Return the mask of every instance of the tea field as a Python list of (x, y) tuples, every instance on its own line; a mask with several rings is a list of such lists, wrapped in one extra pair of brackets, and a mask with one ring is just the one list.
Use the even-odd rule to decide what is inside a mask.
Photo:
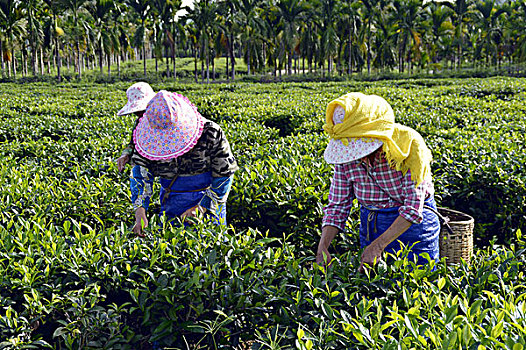
[[(441, 349), (526, 349), (526, 312), (525, 241), (521, 234), (526, 229), (526, 79), (491, 78), (487, 79), (433, 79), (363, 82), (186, 85), (169, 83), (152, 85), (155, 90), (166, 89), (187, 95), (204, 115), (224, 128), (240, 166), (228, 202), (228, 229), (219, 229), (205, 222), (190, 229), (164, 228), (153, 213), (147, 239), (132, 235), (133, 214), (129, 198), (128, 173), (118, 173), (115, 161), (127, 142), (135, 117), (115, 117), (126, 100), (125, 91), (129, 84), (0, 84), (0, 349), (44, 348), (63, 349)], [(314, 264), (323, 208), (327, 201), (332, 169), (321, 157), (328, 140), (322, 129), (326, 103), (350, 90), (379, 94), (392, 104), (398, 122), (419, 130), (432, 150), (436, 197), (438, 204), (465, 212), (475, 217), (475, 254), (470, 264), (448, 265), (443, 261), (434, 268), (416, 269), (401, 255), (365, 274), (358, 274), (357, 203), (351, 212), (346, 233), (335, 239), (333, 267), (326, 270)]]

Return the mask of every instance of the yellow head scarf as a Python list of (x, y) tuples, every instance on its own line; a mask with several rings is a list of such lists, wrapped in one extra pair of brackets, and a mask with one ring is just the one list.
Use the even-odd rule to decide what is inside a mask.
[[(387, 159), (392, 167), (405, 173), (411, 169), (411, 178), (418, 186), (430, 173), (430, 163), (432, 159), (432, 155), (421, 135), (413, 129), (394, 122), (394, 114), (392, 108), (386, 100), (376, 95), (366, 95), (362, 93), (349, 93), (329, 103), (326, 112), (326, 123), (323, 128), (332, 138), (341, 140), (344, 145), (348, 145), (349, 138), (374, 138), (383, 141), (383, 150)], [(339, 105), (345, 109), (345, 116), (343, 122), (335, 125), (332, 119), (334, 109)]]

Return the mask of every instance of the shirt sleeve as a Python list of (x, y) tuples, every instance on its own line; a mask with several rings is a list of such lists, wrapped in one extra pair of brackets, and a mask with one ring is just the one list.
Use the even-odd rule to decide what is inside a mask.
[(335, 165), (334, 173), (329, 192), (329, 198), (328, 196), (329, 203), (324, 208), (324, 217), (322, 223), (322, 227), (329, 225), (336, 227), (343, 232), (347, 219), (348, 218), (354, 197), (353, 188), (352, 183), (346, 178), (344, 165)]
[(233, 180), (233, 175), (229, 177), (224, 177), (212, 178), (212, 182), (210, 188), (206, 190), (205, 194), (203, 198), (199, 204), (205, 208), (213, 213), (217, 214), (221, 212), (222, 207), (226, 205), (227, 200), (231, 187)]
[(399, 215), (414, 224), (420, 224), (423, 220), (423, 208), (427, 193), (428, 193), (427, 189), (430, 184), (430, 180), (425, 180), (416, 187), (414, 182), (411, 178), (411, 172), (409, 169), (403, 178), (402, 183), (403, 187), (402, 192), (403, 190), (402, 196), (404, 199), (403, 205), (399, 207)]
[(216, 178), (229, 177), (234, 174), (234, 173), (238, 168), (237, 162), (232, 152), (228, 141), (222, 129), (218, 125), (213, 142), (213, 146), (211, 152), (211, 165), (212, 177)]
[(152, 173), (145, 167), (139, 165), (135, 165), (131, 171), (130, 178), (131, 200), (133, 205), (134, 211), (143, 206), (148, 211), (150, 200), (153, 192), (153, 183), (154, 177)]

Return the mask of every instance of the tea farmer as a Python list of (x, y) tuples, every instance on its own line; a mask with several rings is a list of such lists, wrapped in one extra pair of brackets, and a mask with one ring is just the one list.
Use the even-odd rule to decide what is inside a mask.
[(373, 265), (375, 261), (379, 260), (383, 251), (394, 253), (404, 247), (413, 247), (408, 257), (411, 261), (415, 254), (418, 258), (418, 264), (422, 265), (429, 261), (422, 255), (427, 252), (434, 261), (439, 261), (439, 235), (440, 227), (438, 216), (426, 207), (436, 209), (430, 166), (432, 156), (421, 135), (412, 129), (394, 122), (394, 113), (389, 103), (379, 96), (358, 93), (349, 93), (329, 103), (326, 112), (326, 122), (324, 128), (331, 138), (324, 154), (324, 159), (335, 167), (329, 193), (329, 202), (324, 208), (324, 215), (322, 223), (322, 235), (319, 242), (316, 259), (319, 264), (330, 262), (331, 256), (328, 251), (331, 242), (337, 233), (343, 231), (354, 199), (360, 204), (360, 244), (363, 249), (359, 271), (363, 272), (364, 264)]
[(142, 228), (148, 225), (146, 214), (151, 200), (154, 178), (160, 178), (160, 192), (161, 212), (171, 219), (176, 218), (195, 217), (199, 212), (211, 216), (219, 225), (226, 225), (226, 203), (232, 183), (234, 173), (238, 168), (237, 164), (224, 133), (219, 125), (202, 117), (195, 106), (184, 96), (161, 89), (150, 101), (144, 114), (139, 120), (133, 132), (134, 151), (131, 157), (132, 169), (130, 179), (131, 195), (136, 221), (133, 231), (137, 234), (142, 235)]
[[(121, 116), (133, 113), (138, 117), (135, 124), (136, 127), (146, 108), (148, 103), (155, 94), (154, 90), (152, 89), (150, 85), (144, 82), (139, 82), (130, 86), (126, 91), (127, 99), (127, 104), (117, 112), (117, 116)], [(129, 144), (122, 154), (117, 160), (118, 170), (122, 172), (125, 166), (129, 161), (134, 149), (133, 142), (133, 136), (132, 134)]]

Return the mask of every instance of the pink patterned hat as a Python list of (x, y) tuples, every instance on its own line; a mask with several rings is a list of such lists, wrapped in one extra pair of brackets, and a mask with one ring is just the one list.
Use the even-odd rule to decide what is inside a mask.
[(127, 97), (128, 101), (126, 105), (119, 111), (118, 111), (117, 115), (120, 116), (140, 111), (144, 111), (148, 103), (155, 94), (153, 90), (150, 85), (144, 82), (138, 82), (129, 87), (126, 92)]
[(175, 158), (186, 153), (194, 147), (202, 133), (205, 119), (200, 114), (195, 106), (184, 96), (164, 90), (160, 90), (149, 102), (145, 113), (140, 119), (138, 124), (134, 131), (133, 136), (137, 151), (143, 156), (151, 160), (166, 160)]
[[(324, 159), (331, 164), (341, 164), (350, 162), (366, 156), (370, 154), (382, 146), (383, 142), (377, 139), (363, 137), (365, 138), (349, 138), (347, 146), (339, 139), (331, 139), (324, 153)], [(345, 108), (338, 106), (334, 109), (333, 116), (333, 122), (335, 125), (343, 122), (345, 114)]]

